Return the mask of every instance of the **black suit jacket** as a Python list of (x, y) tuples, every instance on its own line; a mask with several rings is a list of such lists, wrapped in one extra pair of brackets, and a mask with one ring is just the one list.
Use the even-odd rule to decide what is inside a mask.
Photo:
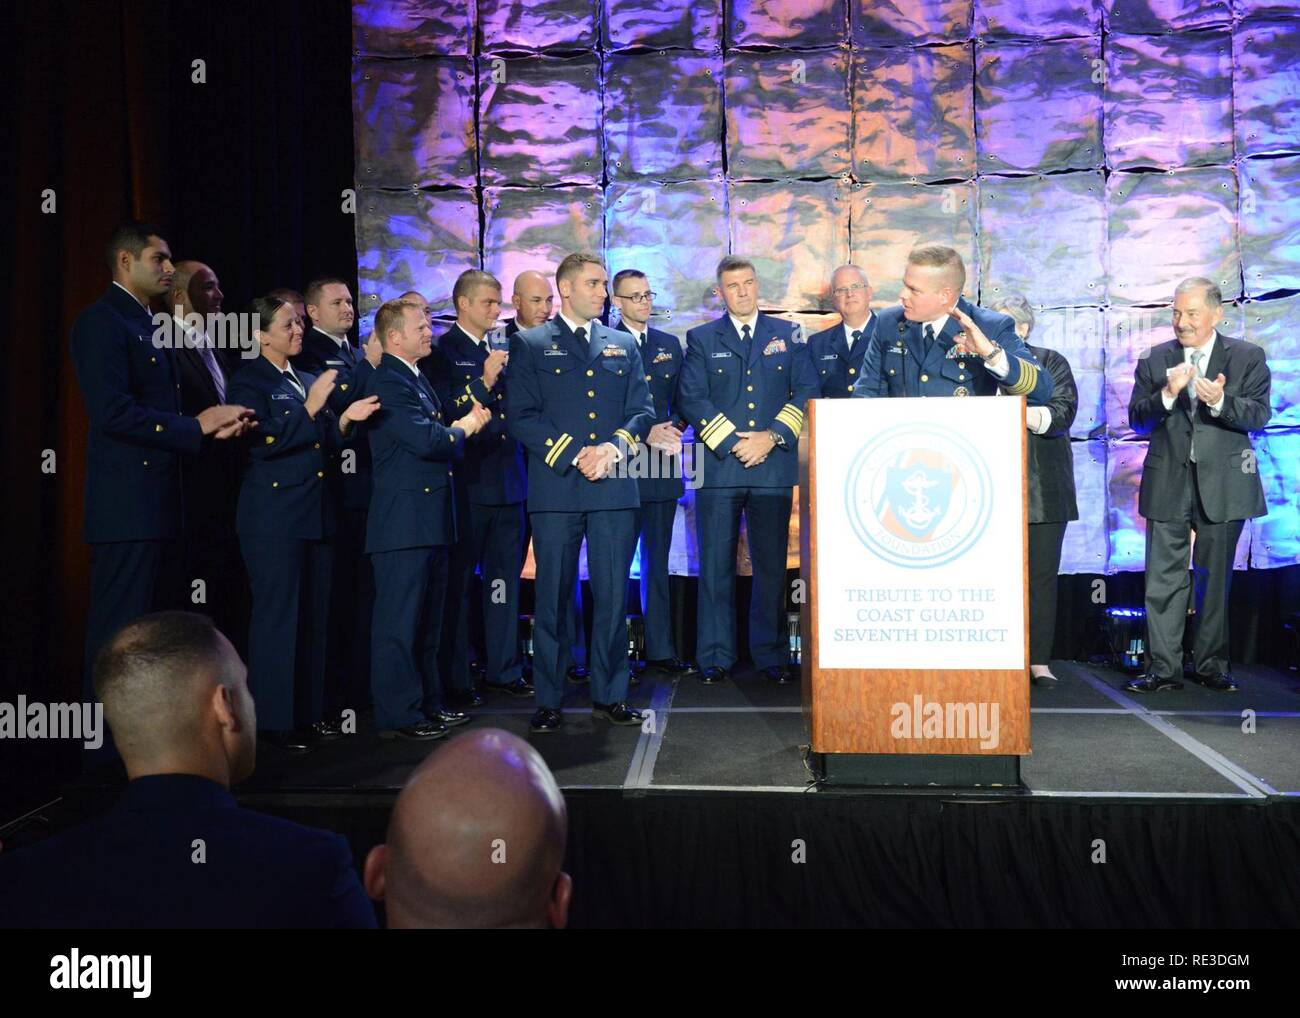
[(1217, 417), (1198, 399), (1194, 411), (1186, 390), (1180, 393), (1172, 409), (1166, 411), (1160, 391), (1165, 387), (1167, 370), (1184, 362), (1183, 348), (1176, 339), (1156, 346), (1138, 361), (1129, 409), (1130, 424), (1137, 433), (1150, 436), (1140, 488), (1139, 511), (1145, 519), (1161, 521), (1175, 520), (1180, 512), (1195, 435), (1197, 489), (1207, 517), (1214, 523), (1262, 516), (1268, 511), (1248, 432), (1263, 430), (1270, 417), (1271, 376), (1262, 347), (1219, 334), (1204, 374), (1213, 381), (1221, 372), (1225, 377), (1223, 409)]
[[(353, 867), (348, 845), (343, 837), (238, 807), (227, 789), (196, 775), (170, 774), (141, 777), (129, 783), (118, 806), (107, 814), (39, 844), (0, 854), (0, 926), (15, 928), (243, 928), (375, 928), (375, 915)], [(197, 862), (195, 840), (203, 841), (204, 862)]]
[(1069, 432), (1078, 410), (1078, 392), (1069, 364), (1065, 357), (1056, 351), (1027, 344), (1029, 350), (1052, 376), (1053, 384), (1052, 396), (1046, 406), (1051, 418), (1048, 432), (1040, 435), (1030, 431), (1028, 437), (1029, 523), (1061, 522), (1078, 519), (1072, 452)]

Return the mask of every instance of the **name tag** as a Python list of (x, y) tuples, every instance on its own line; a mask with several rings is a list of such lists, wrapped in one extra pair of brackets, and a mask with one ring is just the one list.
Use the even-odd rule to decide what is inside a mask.
[(337, 359), (327, 359), (324, 363), (329, 366), (337, 367), (341, 368), (346, 367), (346, 363), (344, 361)]
[(453, 363), (458, 367), (465, 367), (474, 368), (478, 367), (478, 363), (474, 361), (457, 361)]
[(273, 393), (271, 396), (272, 400), (292, 400), (296, 401), (300, 399), (297, 394), (279, 393)]
[(831, 354), (823, 355), (819, 358), (824, 361), (833, 361), (838, 359), (838, 355), (833, 353)]
[(550, 349), (543, 351), (543, 356), (568, 356), (568, 352), (564, 350)]
[(729, 352), (721, 351), (723, 352), (713, 352), (711, 355), (713, 359), (718, 359), (731, 358), (733, 355)]

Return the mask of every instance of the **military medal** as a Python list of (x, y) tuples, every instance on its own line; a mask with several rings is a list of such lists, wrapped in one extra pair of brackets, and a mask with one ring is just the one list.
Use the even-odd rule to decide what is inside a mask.
[(969, 390), (964, 386), (958, 386), (954, 391), (953, 395), (957, 397), (965, 397), (969, 396)]

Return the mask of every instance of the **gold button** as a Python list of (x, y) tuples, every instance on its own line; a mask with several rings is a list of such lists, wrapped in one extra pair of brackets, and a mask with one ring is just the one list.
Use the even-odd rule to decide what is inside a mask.
[(749, 409), (755, 409), (756, 407), (757, 406), (753, 403), (749, 403), (748, 406)]
[(959, 368), (960, 368), (964, 370), (966, 366), (965, 362), (959, 362)]
[(320, 448), (320, 443), (316, 442), (318, 443), (314, 443), (313, 448), (319, 450)]
[[(652, 376), (650, 375), (646, 375), (646, 381), (652, 381)], [(666, 374), (665, 377), (667, 377)]]
[(753, 390), (753, 386), (751, 385), (747, 385), (746, 388), (747, 391), (752, 392)]
[(317, 477), (321, 479), (324, 475), (323, 471), (317, 471)]
[(556, 374), (560, 374), (562, 369), (556, 368), (555, 371)]
[(595, 395), (594, 390), (588, 390), (587, 394), (590, 398), (594, 398)]
[(591, 433), (588, 437), (592, 440), (595, 440), (597, 436), (596, 435), (595, 433)]
[(959, 374), (959, 381), (963, 381), (966, 379), (965, 378), (964, 374)]
[(161, 424), (157, 424), (155, 428), (156, 432), (162, 432), (164, 429), (162, 425)]
[(546, 446), (548, 446), (548, 447), (553, 445), (553, 440), (552, 440), (548, 438), (545, 442)]
[(449, 469), (448, 472), (448, 476), (450, 477), (454, 477), (454, 470)]
[(924, 383), (924, 382), (928, 382), (928, 375), (924, 374), (923, 373), (920, 377), (920, 381)]
[(290, 415), (291, 411), (289, 410), (287, 410), (283, 413), (287, 416)]
[(889, 368), (889, 374), (891, 375), (895, 374), (895, 370), (891, 368), (890, 370)]
[(594, 370), (591, 369), (587, 369), (586, 374), (589, 378), (590, 377), (594, 376)]
[(453, 432), (453, 434), (449, 434), (449, 441), (453, 444), (456, 440), (456, 436)]
[(783, 366), (781, 365), (777, 365), (777, 370), (779, 371), (783, 370)]
[(593, 420), (597, 418), (597, 414), (594, 412), (589, 412), (589, 419)]
[(425, 493), (430, 493), (431, 491), (430, 487), (425, 487), (424, 490)]
[(752, 375), (752, 370), (747, 369), (746, 371), (746, 375)]
[(701, 420), (700, 424), (703, 426), (707, 425), (707, 420)]
[(274, 488), (278, 488), (279, 484), (277, 480), (272, 482), (272, 487)]
[(852, 368), (849, 369), (849, 374), (851, 375), (855, 375), (856, 373), (856, 369)]
[(755, 426), (756, 422), (753, 420), (751, 420), (748, 422), (751, 427)]
[(157, 362), (155, 357), (151, 356), (150, 359), (150, 363), (152, 363), (156, 364)]
[(143, 466), (147, 467), (149, 465), (149, 461), (148, 460), (144, 460), (143, 462)]
[(341, 391), (347, 391), (348, 387), (348, 383), (345, 383), (340, 386)]
[(275, 440), (274, 436), (269, 435), (265, 437), (265, 444), (268, 445), (273, 444)]

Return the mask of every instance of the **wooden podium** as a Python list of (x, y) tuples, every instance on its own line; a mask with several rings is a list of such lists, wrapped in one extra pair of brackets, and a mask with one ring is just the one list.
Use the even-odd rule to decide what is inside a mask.
[(812, 400), (800, 444), (800, 564), (807, 594), (801, 607), (804, 713), (812, 745), (828, 783), (866, 785), (1018, 786), (1020, 756), (1030, 752), (1028, 655), (1026, 430), (1024, 398)]

